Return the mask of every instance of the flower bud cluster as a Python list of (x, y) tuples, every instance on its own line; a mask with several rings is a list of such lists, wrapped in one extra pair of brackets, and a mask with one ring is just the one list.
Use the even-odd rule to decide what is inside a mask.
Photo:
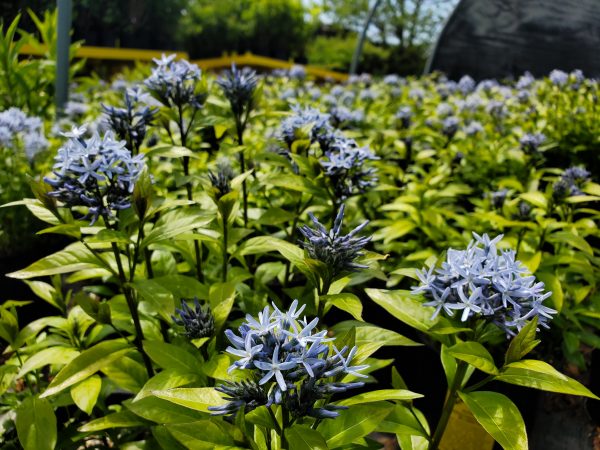
[(341, 231), (345, 208), (342, 204), (335, 219), (333, 228), (328, 231), (312, 213), (308, 213), (315, 227), (315, 229), (305, 225), (298, 229), (306, 239), (301, 244), (307, 251), (310, 258), (318, 260), (326, 264), (327, 266), (334, 275), (338, 275), (344, 272), (350, 272), (368, 267), (355, 262), (356, 258), (363, 255), (362, 249), (370, 242), (372, 236), (366, 237), (357, 237), (358, 233), (369, 223), (367, 221), (363, 223), (346, 235), (342, 235)]
[(137, 87), (136, 89), (127, 89), (124, 96), (125, 106), (124, 108), (102, 105), (107, 118), (108, 124), (120, 139), (125, 140), (131, 149), (138, 150), (146, 136), (147, 127), (152, 124), (154, 117), (158, 110), (150, 107), (148, 103), (150, 102), (149, 94), (145, 93)]
[(247, 67), (239, 69), (233, 64), (230, 70), (225, 72), (217, 81), (225, 96), (229, 100), (234, 116), (239, 117), (250, 109), (254, 99), (254, 95), (258, 82), (257, 75), (255, 71)]
[(178, 325), (183, 326), (185, 330), (185, 335), (190, 339), (195, 339), (213, 336), (215, 329), (214, 317), (212, 313), (209, 304), (203, 307), (199, 302), (198, 298), (194, 298), (194, 308), (191, 308), (185, 300), (181, 300), (181, 309), (175, 309), (175, 311), (179, 317), (172, 316), (173, 321)]

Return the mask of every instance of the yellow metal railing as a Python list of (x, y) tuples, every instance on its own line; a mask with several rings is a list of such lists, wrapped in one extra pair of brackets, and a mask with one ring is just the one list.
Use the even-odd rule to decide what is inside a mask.
[[(154, 58), (160, 58), (162, 54), (176, 54), (178, 58), (190, 59), (186, 52), (118, 48), (87, 46), (82, 46), (77, 49), (76, 57), (91, 59), (125, 61), (150, 61)], [(191, 61), (204, 70), (216, 70), (230, 67), (232, 63), (241, 66), (249, 66), (264, 69), (290, 69), (295, 63), (291, 61), (286, 61), (257, 55), (247, 52), (241, 55), (237, 54), (225, 55), (219, 58), (201, 59)], [(331, 79), (337, 81), (346, 81), (349, 75), (312, 66), (303, 66), (308, 74), (323, 79)], [(39, 56), (45, 54), (45, 48), (26, 44), (20, 50), (20, 54)]]

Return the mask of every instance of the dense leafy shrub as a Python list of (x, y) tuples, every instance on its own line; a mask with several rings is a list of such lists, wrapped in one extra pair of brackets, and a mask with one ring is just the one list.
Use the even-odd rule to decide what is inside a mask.
[[(67, 236), (73, 243), (8, 276), (26, 281), (36, 301), (46, 301), (57, 313), (29, 322), (25, 317), (29, 301), (6, 300), (0, 308), (0, 337), (6, 345), (0, 376), (3, 445), (30, 449), (96, 447), (225, 448), (371, 448), (375, 430), (394, 434), (402, 448), (438, 448), (455, 403), (463, 402), (487, 432), (505, 448), (527, 449), (527, 435), (521, 414), (509, 396), (489, 390), (495, 381), (598, 399), (589, 389), (558, 371), (570, 363), (586, 370), (585, 346), (597, 347), (600, 309), (597, 217), (600, 188), (590, 170), (589, 149), (595, 145), (597, 83), (578, 74), (555, 73), (540, 81), (526, 75), (515, 83), (450, 81), (438, 76), (409, 80), (392, 74), (379, 81), (362, 74), (341, 85), (313, 83), (301, 68), (260, 77), (248, 68), (234, 68), (218, 77), (203, 75), (195, 65), (165, 55), (151, 67), (132, 71), (108, 85), (91, 77), (76, 87), (77, 112), (46, 128), (62, 132), (52, 170), (38, 169), (32, 197), (11, 204), (25, 207), (48, 227), (43, 232)], [(425, 344), (439, 354), (449, 390), (439, 422), (432, 425), (419, 410), (422, 395), (409, 390), (400, 374), (419, 364), (403, 357), (403, 347)], [(413, 340), (398, 333), (388, 313), (416, 330)], [(376, 384), (392, 363), (390, 387)], [(379, 357), (382, 346), (397, 356), (394, 360)], [(371, 301), (386, 309), (376, 318)], [(578, 147), (571, 146), (579, 133), (583, 137)]]

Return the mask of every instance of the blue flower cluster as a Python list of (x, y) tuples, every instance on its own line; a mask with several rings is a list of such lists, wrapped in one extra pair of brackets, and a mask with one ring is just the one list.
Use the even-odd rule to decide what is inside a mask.
[(459, 128), (460, 123), (459, 119), (455, 116), (451, 116), (446, 118), (442, 121), (442, 133), (449, 138), (451, 138), (455, 135)]
[(340, 200), (344, 200), (353, 195), (365, 192), (377, 183), (376, 169), (365, 164), (366, 162), (379, 159), (378, 157), (373, 154), (368, 146), (359, 147), (353, 139), (337, 137), (324, 153), (324, 158), (320, 158), (320, 163), (324, 171), (325, 175), (329, 178), (333, 191), (334, 196)]
[(407, 128), (410, 126), (413, 113), (412, 109), (408, 106), (404, 106), (399, 108), (397, 112), (395, 113), (395, 117), (401, 122), (402, 128)]
[(464, 75), (459, 81), (457, 85), (457, 89), (461, 91), (463, 95), (466, 95), (472, 92), (476, 87), (476, 83), (474, 79), (468, 75)]
[(413, 288), (414, 293), (423, 293), (430, 301), (424, 305), (436, 307), (432, 319), (443, 311), (451, 318), (457, 310), (463, 322), (475, 317), (482, 317), (494, 323), (511, 336), (521, 329), (527, 321), (537, 316), (540, 325), (548, 329), (548, 322), (556, 312), (542, 303), (552, 294), (545, 289), (544, 282), (537, 282), (515, 257), (515, 252), (511, 250), (497, 252), (496, 244), (501, 240), (502, 234), (491, 240), (486, 233), (482, 237), (473, 232), (474, 238), (465, 250), (448, 249), (447, 258), (440, 268), (433, 267), (416, 272), (422, 285)]
[(344, 106), (334, 106), (329, 111), (331, 120), (334, 125), (339, 128), (341, 127), (355, 125), (362, 123), (365, 119), (364, 112), (360, 110), (352, 110)]
[(251, 108), (254, 98), (254, 92), (258, 84), (258, 80), (256, 72), (248, 67), (244, 67), (240, 70), (233, 64), (230, 70), (225, 72), (216, 82), (221, 88), (225, 96), (229, 100), (233, 113), (237, 118), (247, 111)]
[(590, 179), (590, 172), (583, 168), (577, 167), (572, 167), (565, 170), (558, 180), (553, 184), (553, 197), (557, 200), (570, 196), (585, 195), (581, 190), (583, 184)]
[(489, 194), (493, 207), (497, 209), (501, 209), (503, 206), (505, 201), (508, 194), (508, 190), (504, 188), (497, 191), (494, 191)]
[(366, 227), (369, 221), (366, 221), (346, 235), (341, 234), (343, 220), (344, 216), (345, 206), (341, 205), (331, 230), (327, 230), (312, 213), (308, 213), (315, 227), (314, 229), (306, 225), (298, 228), (306, 240), (300, 243), (307, 251), (310, 258), (318, 260), (324, 263), (335, 276), (345, 272), (350, 272), (359, 269), (367, 268), (367, 266), (354, 262), (356, 258), (363, 255), (362, 250), (368, 243), (372, 237), (357, 237), (358, 233)]
[(267, 305), (257, 318), (247, 315), (246, 320), (239, 328), (239, 335), (230, 330), (224, 332), (232, 345), (226, 351), (238, 358), (228, 370), (242, 369), (250, 371), (250, 378), (240, 383), (227, 383), (215, 388), (226, 395), (226, 405), (208, 408), (216, 415), (235, 415), (241, 408), (248, 412), (260, 406), (283, 405), (293, 417), (335, 418), (342, 407), (326, 403), (318, 408), (315, 404), (318, 400), (327, 399), (333, 394), (363, 386), (362, 382), (338, 382), (343, 376), (366, 377), (361, 371), (367, 369), (367, 365), (351, 366), (357, 347), (337, 349), (334, 344), (328, 345), (334, 338), (327, 338), (327, 330), (317, 331), (318, 317), (310, 321), (300, 318), (305, 305), (298, 308), (298, 301), (294, 300), (288, 311), (282, 312), (275, 305), (273, 313)]
[(55, 189), (50, 194), (69, 207), (84, 206), (89, 208), (87, 216), (93, 224), (100, 216), (112, 218), (112, 211), (129, 208), (131, 204), (131, 196), (136, 182), (145, 166), (142, 154), (135, 156), (125, 147), (125, 142), (115, 140), (112, 132), (108, 132), (101, 138), (96, 132), (90, 139), (84, 139), (85, 126), (64, 134), (69, 140), (58, 151), (53, 168), (54, 178), (46, 177), (45, 181)]
[(214, 197), (218, 200), (231, 191), (231, 182), (235, 176), (235, 174), (228, 159), (224, 158), (220, 158), (217, 162), (217, 169), (216, 173), (209, 170), (208, 175), (209, 180), (213, 189)]
[(300, 81), (305, 79), (306, 77), (306, 70), (304, 66), (300, 65), (293, 65), (289, 70), (287, 74), (288, 75), (290, 79), (300, 80)]
[(484, 127), (483, 126), (479, 121), (474, 120), (467, 124), (467, 125), (464, 129), (464, 131), (467, 136), (471, 136), (475, 135), (484, 131)]
[(516, 89), (521, 90), (527, 89), (529, 88), (534, 84), (535, 80), (534, 76), (529, 72), (526, 71), (523, 75), (521, 75), (516, 84)]
[(147, 105), (150, 102), (149, 95), (138, 88), (126, 90), (124, 96), (125, 108), (102, 105), (107, 118), (108, 124), (118, 137), (126, 141), (129, 147), (137, 153), (146, 135), (146, 129), (152, 122), (158, 110)]
[(368, 147), (359, 147), (355, 141), (346, 137), (329, 123), (330, 116), (312, 108), (301, 108), (294, 105), (292, 115), (282, 121), (279, 129), (278, 136), (290, 149), (294, 141), (303, 138), (302, 134), (306, 134), (311, 144), (317, 142), (322, 152), (319, 161), (325, 175), (328, 179), (335, 196), (341, 200), (345, 200), (349, 196), (364, 192), (376, 184), (376, 169), (368, 166), (366, 162), (378, 159)]
[(292, 143), (301, 138), (300, 133), (308, 131), (308, 133), (311, 144), (317, 142), (323, 148), (328, 148), (331, 143), (335, 140), (336, 136), (335, 129), (329, 124), (329, 115), (323, 113), (317, 109), (308, 107), (304, 108), (294, 105), (292, 109), (293, 114), (283, 120), (280, 125), (278, 136), (291, 148)]
[(151, 74), (144, 82), (145, 85), (154, 96), (158, 100), (164, 105), (168, 107), (182, 107), (189, 104), (199, 109), (205, 97), (203, 93), (199, 92), (199, 82), (201, 78), (201, 72), (197, 65), (192, 64), (185, 60), (175, 60), (177, 55), (173, 54), (168, 56), (163, 55), (161, 59), (153, 59), (156, 65), (152, 70)]
[(556, 86), (561, 87), (565, 85), (566, 85), (569, 80), (569, 74), (559, 69), (555, 69), (550, 72), (549, 77), (550, 81)]
[(23, 111), (18, 108), (13, 107), (1, 112), (0, 113), (0, 146), (13, 149), (23, 148), (27, 157), (30, 161), (40, 152), (48, 148), (48, 142), (44, 135), (42, 120), (37, 117), (27, 116)]
[(521, 147), (524, 151), (529, 153), (533, 153), (537, 151), (540, 145), (544, 143), (546, 139), (545, 135), (541, 133), (527, 133), (520, 138), (520, 143)]

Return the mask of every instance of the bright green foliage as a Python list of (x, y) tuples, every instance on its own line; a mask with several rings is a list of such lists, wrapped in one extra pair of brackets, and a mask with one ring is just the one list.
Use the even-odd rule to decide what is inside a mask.
[[(184, 82), (190, 97), (179, 104), (176, 78), (163, 87), (155, 76), (153, 95), (161, 101), (138, 149), (146, 169), (120, 195), (130, 207), (95, 210), (94, 224), (88, 218), (92, 202), (70, 206), (57, 200), (56, 188), (68, 204), (69, 185), (50, 185), (40, 179), (49, 172), (45, 165), (31, 165), (33, 198), (16, 198), (7, 211), (36, 217), (46, 227), (40, 235), (59, 235), (66, 245), (14, 269), (8, 276), (26, 282), (31, 292), (29, 301), (5, 301), (0, 308), (0, 338), (4, 342), (0, 381), (0, 443), (32, 449), (82, 445), (99, 438), (115, 448), (242, 448), (254, 450), (372, 448), (374, 431), (395, 434), (402, 449), (436, 448), (455, 402), (463, 401), (488, 433), (506, 448), (525, 448), (527, 440), (522, 418), (511, 400), (488, 389), (492, 380), (595, 399), (597, 394), (560, 372), (565, 363), (587, 365), (581, 346), (600, 347), (598, 209), (596, 141), (600, 129), (594, 113), (597, 83), (571, 75), (563, 88), (546, 79), (534, 81), (525, 101), (514, 86), (482, 86), (465, 94), (437, 76), (418, 79), (356, 79), (344, 85), (316, 84), (297, 70), (294, 76), (259, 76), (242, 122), (230, 109), (237, 87), (232, 81), (226, 99), (213, 76), (177, 62), (193, 76)], [(410, 289), (417, 285), (415, 267), (433, 266), (453, 249), (463, 249), (473, 233), (504, 234), (497, 248), (516, 250), (516, 256), (552, 295), (544, 303), (558, 312), (545, 321), (524, 321), (501, 330), (494, 322), (424, 306), (425, 299)], [(305, 388), (317, 400), (303, 404), (290, 394), (311, 376), (302, 361), (286, 361), (290, 367), (251, 379), (245, 375), (260, 373), (250, 360), (272, 367), (286, 362), (254, 358), (272, 330), (254, 334), (247, 348), (242, 323), (269, 328), (266, 305), (288, 315), (292, 301), (301, 310), (282, 329), (309, 328), (304, 348), (319, 348), (321, 359), (306, 362), (326, 383)], [(122, 83), (139, 82), (150, 75), (147, 67), (126, 70), (119, 79), (104, 85), (96, 75), (81, 80), (74, 93), (86, 109), (44, 126), (44, 133), (100, 122), (103, 105), (123, 105)], [(419, 362), (405, 357), (403, 345), (415, 353), (438, 350), (449, 390), (440, 425), (433, 428), (417, 407), (429, 393), (414, 393), (401, 377), (405, 370), (420, 370)], [(332, 227), (339, 239), (366, 238), (341, 273), (335, 266), (344, 250), (325, 243)], [(367, 383), (361, 393), (338, 400), (333, 392), (363, 379)], [(247, 8), (259, 24), (269, 14), (271, 2), (255, 2)], [(534, 150), (519, 141), (525, 135), (544, 132), (547, 139)], [(55, 135), (50, 138), (50, 153), (79, 141)], [(83, 185), (99, 173), (76, 166), (82, 172), (71, 179)], [(310, 246), (300, 244), (302, 226), (316, 227)], [(42, 305), (53, 312), (28, 321), (31, 310)], [(392, 370), (391, 386), (377, 384), (383, 370)], [(283, 384), (290, 405), (276, 403)], [(272, 14), (294, 17), (295, 12), (274, 8)], [(330, 260), (308, 250), (328, 248)], [(334, 219), (342, 203), (346, 206), (344, 221)], [(219, 12), (238, 7), (225, 1)], [(226, 421), (210, 407), (231, 415)], [(52, 28), (41, 33), (51, 42)]]

